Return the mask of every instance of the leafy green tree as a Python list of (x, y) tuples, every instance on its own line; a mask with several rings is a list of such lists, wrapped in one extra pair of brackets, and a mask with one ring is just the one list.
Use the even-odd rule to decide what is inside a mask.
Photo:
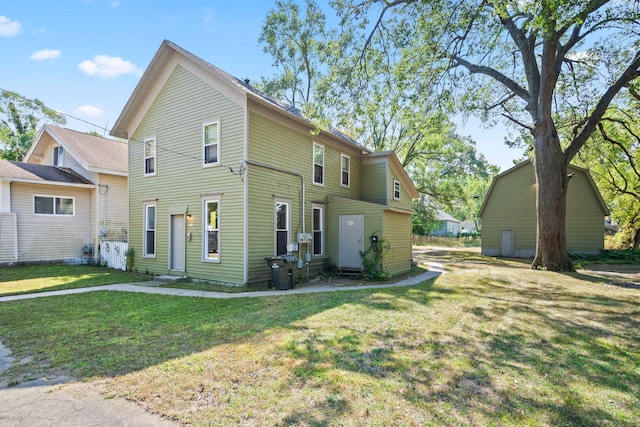
[(323, 67), (324, 57), (323, 53), (326, 36), (325, 23), (326, 19), (324, 14), (313, 0), (306, 0), (304, 9), (291, 0), (276, 1), (276, 7), (269, 12), (263, 24), (259, 41), (263, 46), (264, 51), (273, 57), (273, 65), (280, 71), (275, 77), (269, 78), (263, 77), (259, 87), (266, 92), (280, 98), (284, 98), (293, 107), (299, 108), (311, 100), (314, 90), (314, 85), (320, 74)]
[[(537, 185), (537, 245), (532, 266), (555, 270), (568, 270), (573, 268), (566, 249), (565, 220), (566, 216), (567, 166), (595, 131), (609, 105), (621, 89), (640, 76), (640, 56), (638, 37), (640, 30), (639, 1), (579, 0), (545, 0), (533, 1), (511, 0), (336, 0), (335, 5), (346, 26), (359, 28), (362, 43), (358, 57), (364, 64), (370, 51), (376, 52), (376, 38), (388, 40), (389, 51), (404, 68), (404, 73), (424, 82), (438, 81), (443, 84), (441, 93), (461, 110), (478, 114), (489, 123), (502, 118), (530, 133)], [(584, 67), (578, 67), (585, 52), (598, 57), (604, 65), (618, 61), (626, 61), (622, 71), (614, 75), (583, 72)], [(573, 128), (570, 138), (561, 140), (559, 126)], [(446, 76), (439, 81), (434, 75)], [(571, 108), (578, 105), (586, 108)]]
[(583, 166), (588, 167), (609, 206), (613, 219), (620, 224), (621, 243), (634, 248), (640, 248), (640, 94), (634, 86), (629, 86), (621, 100), (610, 107), (598, 125), (598, 128), (577, 156)]
[(65, 116), (46, 107), (39, 99), (31, 100), (27, 99), (16, 93), (8, 91), (0, 90), (0, 158), (11, 160), (21, 160), (28, 151), (37, 133), (39, 125), (44, 122), (49, 122), (57, 124), (66, 124)]
[[(417, 184), (419, 191), (430, 196), (429, 205), (434, 203), (450, 206), (458, 203), (464, 187), (464, 179), (488, 167), (483, 157), (477, 154), (473, 141), (457, 135), (453, 124), (437, 106), (433, 89), (425, 90), (425, 84), (416, 85), (415, 80), (404, 73), (403, 68), (381, 48), (367, 56), (367, 63), (359, 67), (358, 58), (348, 53), (360, 42), (353, 38), (356, 34), (353, 28), (343, 28), (340, 33), (334, 29), (327, 29), (325, 16), (311, 0), (306, 1), (306, 13), (295, 3), (289, 0), (277, 2), (275, 9), (268, 13), (260, 40), (266, 52), (272, 56), (278, 71), (274, 79), (264, 79), (259, 88), (277, 97), (284, 97), (293, 105), (300, 108), (322, 128), (331, 123), (338, 126), (341, 130), (374, 151), (394, 151)], [(377, 40), (383, 47), (386, 40)], [(430, 209), (426, 206), (421, 211)]]

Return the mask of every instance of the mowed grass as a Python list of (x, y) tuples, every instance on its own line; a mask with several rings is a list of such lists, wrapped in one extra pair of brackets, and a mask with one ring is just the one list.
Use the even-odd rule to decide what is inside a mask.
[(20, 361), (0, 376), (0, 381), (17, 382), (39, 376), (64, 373), (102, 384), (111, 396), (123, 396), (167, 418), (191, 425), (420, 426), (424, 425), (515, 426), (640, 426), (640, 290), (606, 285), (606, 279), (579, 273), (563, 274), (530, 270), (524, 262), (489, 259), (460, 249), (449, 252), (416, 251), (421, 262), (446, 262), (448, 273), (415, 287), (223, 300), (106, 292), (0, 303), (0, 338)]
[(111, 269), (106, 267), (87, 265), (62, 265), (52, 264), (50, 265), (39, 265), (12, 267), (0, 267), (0, 296), (9, 295), (85, 287), (150, 280), (148, 276)]

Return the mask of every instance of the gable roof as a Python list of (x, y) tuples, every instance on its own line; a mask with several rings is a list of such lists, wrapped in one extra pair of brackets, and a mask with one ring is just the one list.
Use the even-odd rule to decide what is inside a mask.
[(48, 135), (76, 160), (86, 170), (92, 172), (106, 173), (123, 176), (128, 176), (128, 148), (126, 143), (88, 134), (65, 128), (49, 125), (44, 125), (38, 134), (24, 160), (26, 163), (31, 156), (36, 157), (44, 152), (46, 141), (45, 135)]
[[(478, 217), (482, 217), (483, 212), (495, 186), (496, 181), (513, 172), (523, 167), (528, 166), (533, 167), (533, 159), (530, 160), (526, 160), (499, 174), (494, 177), (488, 190), (478, 213)], [(592, 189), (598, 201), (606, 215), (610, 215), (609, 210), (600, 192), (587, 169), (570, 164), (568, 167), (576, 170), (585, 174)]]
[(401, 183), (404, 187), (412, 199), (417, 199), (420, 195), (413, 182), (404, 169), (399, 159), (394, 151), (386, 151), (382, 152), (376, 152), (368, 153), (364, 158), (369, 158), (382, 157), (387, 159), (391, 168), (399, 179)]
[[(145, 111), (150, 107), (148, 98), (157, 88), (157, 83), (165, 71), (172, 63), (176, 57), (181, 58), (196, 66), (207, 75), (222, 83), (227, 91), (233, 95), (246, 99), (251, 99), (275, 111), (279, 112), (308, 126), (313, 130), (317, 127), (303, 115), (302, 111), (284, 102), (262, 92), (251, 86), (246, 82), (237, 78), (169, 41), (164, 40), (140, 80), (115, 123), (110, 134), (117, 137), (127, 139), (132, 137), (129, 131), (134, 127), (141, 110)], [(366, 147), (334, 128), (329, 128), (322, 131), (345, 143), (356, 147), (359, 151), (370, 152)]]
[(33, 164), (6, 160), (0, 160), (0, 180), (7, 180), (21, 182), (43, 184), (47, 184), (68, 185), (86, 187), (95, 187), (95, 185), (69, 168), (62, 168), (53, 166)]
[(461, 221), (456, 219), (451, 215), (441, 210), (437, 210), (436, 212), (435, 219), (441, 221), (446, 221), (450, 222), (461, 223)]

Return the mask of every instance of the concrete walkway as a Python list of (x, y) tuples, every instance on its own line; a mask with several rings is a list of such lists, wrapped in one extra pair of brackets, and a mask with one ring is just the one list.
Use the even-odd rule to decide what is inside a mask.
[(0, 302), (4, 302), (61, 295), (67, 295), (99, 291), (114, 291), (133, 292), (177, 296), (212, 298), (224, 299), (237, 298), (294, 295), (324, 292), (345, 291), (368, 289), (379, 289), (412, 286), (439, 276), (444, 271), (427, 271), (427, 272), (394, 283), (374, 285), (334, 286), (329, 285), (315, 286), (311, 285), (287, 290), (276, 290), (230, 293), (158, 287), (163, 283), (156, 281), (108, 285), (64, 290), (6, 296), (0, 297)]

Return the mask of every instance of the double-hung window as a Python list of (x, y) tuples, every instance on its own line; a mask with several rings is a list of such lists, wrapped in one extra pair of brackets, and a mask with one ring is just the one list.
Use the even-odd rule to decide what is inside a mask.
[(53, 147), (53, 157), (52, 162), (53, 166), (62, 167), (64, 166), (64, 148), (61, 146), (55, 146), (57, 147)]
[(341, 185), (347, 187), (351, 186), (350, 185), (350, 157), (346, 155), (342, 154), (344, 155), (341, 155)]
[(220, 154), (220, 126), (218, 121), (210, 123), (203, 125), (203, 165), (210, 165), (219, 164)]
[(312, 223), (313, 231), (313, 256), (323, 256), (323, 234), (324, 224), (323, 222), (324, 218), (323, 206), (317, 205), (313, 205), (313, 219)]
[(324, 146), (314, 143), (313, 146), (313, 183), (315, 184), (324, 185)]
[(220, 247), (219, 243), (220, 239), (219, 226), (220, 202), (219, 197), (204, 199), (203, 205), (205, 230), (204, 231), (204, 240), (203, 260), (208, 261), (220, 261)]
[(287, 245), (289, 241), (290, 215), (290, 202), (282, 200), (277, 200), (275, 203), (275, 255), (287, 255)]
[(401, 189), (400, 182), (396, 180), (394, 180), (393, 192), (393, 196), (394, 200), (400, 200), (401, 193)]
[(144, 175), (147, 176), (152, 175), (156, 175), (156, 138), (152, 138), (144, 141)]
[(144, 226), (143, 245), (144, 249), (143, 256), (148, 257), (154, 257), (156, 253), (156, 204), (144, 204)]
[(43, 196), (37, 194), (34, 198), (34, 207), (33, 211), (35, 215), (47, 215), (70, 216), (75, 215), (74, 204), (75, 201), (73, 197)]

